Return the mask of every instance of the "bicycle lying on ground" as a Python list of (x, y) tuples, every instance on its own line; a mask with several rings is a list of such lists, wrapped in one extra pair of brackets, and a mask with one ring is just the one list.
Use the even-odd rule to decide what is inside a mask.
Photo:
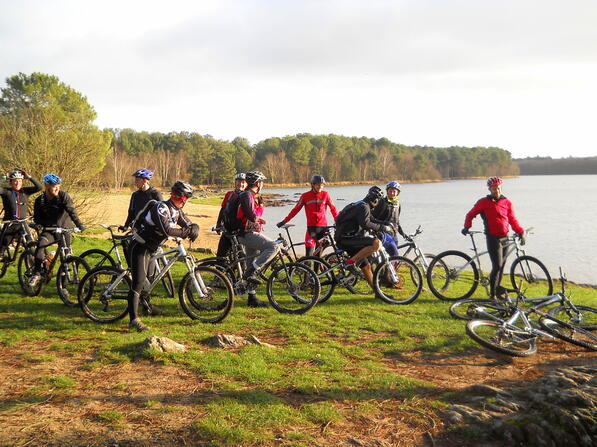
[[(440, 253), (432, 260), (427, 271), (427, 280), (431, 291), (437, 298), (447, 301), (454, 301), (470, 297), (480, 284), (486, 289), (487, 295), (489, 295), (489, 277), (482, 272), (480, 258), (488, 253), (488, 251), (479, 252), (475, 240), (475, 235), (483, 233), (479, 231), (468, 231), (472, 244), (473, 257), (459, 251), (451, 250)], [(536, 258), (526, 255), (518, 236), (512, 236), (507, 239), (504, 262), (512, 252), (515, 252), (515, 258), (511, 265), (509, 274), (512, 287), (516, 288), (518, 282), (522, 281), (522, 285), (530, 296), (544, 296), (553, 294), (553, 286), (550, 274), (544, 264)], [(527, 235), (531, 228), (526, 231)]]
[[(233, 288), (226, 275), (214, 268), (198, 264), (194, 257), (188, 254), (180, 238), (175, 238), (176, 247), (164, 252), (153, 254), (152, 259), (156, 260), (162, 258), (165, 262), (165, 266), (151, 281), (147, 280), (140, 297), (147, 305), (149, 296), (154, 289), (171, 269), (175, 262), (184, 262), (187, 268), (187, 272), (181, 280), (178, 291), (180, 304), (184, 312), (192, 319), (208, 323), (216, 323), (222, 321), (229, 313), (233, 304)], [(121, 319), (128, 314), (128, 297), (132, 282), (130, 271), (104, 265), (92, 269), (82, 280), (78, 290), (78, 300), (83, 313), (92, 320), (101, 323), (109, 323)]]
[[(29, 243), (19, 258), (18, 267), (18, 279), (24, 293), (29, 296), (35, 296), (40, 294), (43, 286), (51, 280), (53, 270), (57, 261), (61, 261), (56, 276), (56, 283), (58, 295), (65, 305), (72, 307), (77, 306), (76, 296), (81, 279), (90, 269), (86, 261), (79, 257), (72, 254), (72, 250), (66, 239), (67, 234), (81, 232), (76, 228), (45, 227), (38, 233), (47, 232), (54, 232), (57, 241), (40, 247), (39, 241)], [(51, 253), (46, 256), (39, 271), (35, 268), (35, 256), (36, 252), (54, 244), (58, 244), (58, 253)]]
[[(278, 245), (278, 253), (266, 264), (260, 269), (260, 276), (266, 279), (266, 294), (270, 303), (279, 313), (303, 314), (308, 311), (318, 302), (320, 294), (320, 284), (316, 274), (307, 266), (301, 263), (293, 262), (289, 251), (290, 246), (280, 232), (278, 239), (274, 242)], [(231, 247), (226, 257), (213, 257), (202, 259), (199, 264), (216, 267), (226, 274), (234, 286), (235, 294), (244, 295), (249, 291), (246, 282), (242, 279), (245, 268), (258, 255), (247, 257), (241, 244), (238, 239), (238, 232), (230, 232), (212, 227), (212, 231), (222, 232), (222, 235), (230, 240)]]
[(29, 217), (26, 218), (4, 221), (0, 233), (0, 246), (10, 230), (10, 235), (8, 235), (11, 239), (7, 245), (2, 247), (0, 251), (0, 278), (2, 278), (6, 273), (11, 264), (17, 261), (21, 249), (34, 242), (34, 238), (31, 234), (30, 229), (27, 222), (33, 218)]
[[(562, 290), (553, 295), (548, 296), (527, 298), (517, 289), (507, 291), (516, 293), (516, 299), (512, 301), (507, 294), (502, 301), (480, 300), (463, 300), (456, 303), (450, 308), (450, 313), (457, 318), (467, 319), (466, 332), (476, 342), (495, 351), (515, 356), (528, 356), (537, 352), (536, 341), (538, 337), (558, 338), (593, 351), (597, 351), (597, 335), (591, 332), (597, 330), (597, 309), (586, 306), (575, 306), (565, 294), (564, 282), (565, 278), (561, 275)], [(540, 309), (557, 304), (546, 313)], [(530, 319), (534, 315), (539, 316), (538, 323)], [(523, 305), (531, 305), (527, 310)]]

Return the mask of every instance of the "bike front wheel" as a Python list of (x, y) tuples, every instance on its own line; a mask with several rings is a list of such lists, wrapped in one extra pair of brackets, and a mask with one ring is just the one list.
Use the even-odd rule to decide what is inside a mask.
[(84, 314), (93, 321), (100, 323), (110, 323), (121, 319), (128, 314), (128, 296), (132, 285), (130, 275), (118, 269), (107, 266), (101, 266), (90, 270), (82, 279), (78, 291), (78, 302)]
[(266, 294), (271, 305), (279, 312), (293, 314), (303, 314), (312, 308), (318, 301), (320, 293), (320, 283), (317, 274), (307, 266), (301, 263), (286, 263), (273, 270), (269, 276), (266, 288)]
[(517, 258), (512, 262), (510, 273), (510, 277), (513, 288), (523, 291), (526, 296), (534, 297), (543, 296), (550, 296), (553, 292), (553, 285), (551, 277), (547, 269), (543, 263), (534, 257), (524, 255)]
[(374, 289), (377, 296), (386, 303), (393, 304), (408, 304), (414, 301), (421, 294), (423, 283), (423, 279), (420, 271), (413, 261), (407, 258), (400, 256), (393, 256), (388, 261), (379, 265), (374, 272), (373, 279)]
[(463, 320), (482, 319), (488, 317), (483, 313), (488, 313), (498, 318), (503, 319), (509, 314), (508, 308), (493, 300), (485, 299), (465, 299), (453, 303), (449, 309), (450, 314), (453, 318)]
[(74, 307), (78, 305), (77, 297), (79, 286), (83, 277), (85, 276), (90, 269), (86, 261), (77, 256), (68, 256), (61, 264), (58, 270), (56, 278), (56, 283), (58, 295), (65, 305), (69, 307)]
[(544, 315), (539, 321), (542, 328), (553, 335), (572, 344), (594, 351), (597, 351), (597, 335), (586, 329), (563, 321), (549, 315)]
[(447, 301), (455, 301), (469, 298), (474, 292), (478, 286), (479, 282), (479, 272), (476, 265), (470, 257), (464, 253), (452, 250), (440, 253), (431, 262), (426, 274), (428, 284), (433, 295), (442, 300)]
[(475, 341), (485, 347), (497, 352), (507, 354), (512, 356), (525, 357), (535, 354), (537, 350), (536, 343), (536, 336), (522, 329), (500, 322), (484, 320), (470, 320), (466, 325), (466, 333)]
[(587, 330), (593, 331), (597, 330), (597, 309), (589, 306), (575, 306), (575, 309), (568, 305), (566, 306), (561, 306), (553, 308), (548, 311), (549, 315), (558, 319), (559, 320), (581, 327)]
[(328, 300), (332, 295), (335, 289), (337, 283), (333, 272), (330, 265), (327, 262), (320, 258), (315, 256), (306, 257), (300, 258), (298, 262), (303, 263), (315, 272), (320, 282), (320, 296), (318, 302), (320, 304)]
[(193, 273), (189, 272), (184, 276), (179, 286), (179, 299), (182, 309), (191, 319), (196, 320), (206, 323), (217, 323), (221, 321), (228, 315), (232, 308), (234, 295), (233, 288), (227, 276), (220, 271), (214, 268), (206, 266), (196, 266)]
[(35, 267), (35, 258), (31, 249), (27, 249), (21, 253), (18, 263), (18, 277), (19, 283), (26, 296), (36, 296), (40, 294), (45, 282), (44, 278), (35, 279), (36, 274)]

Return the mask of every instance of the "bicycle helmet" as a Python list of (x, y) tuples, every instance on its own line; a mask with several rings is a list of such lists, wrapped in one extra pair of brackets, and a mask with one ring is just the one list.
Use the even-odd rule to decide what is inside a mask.
[(235, 175), (235, 180), (246, 180), (246, 174), (241, 172)]
[(45, 184), (56, 185), (60, 184), (62, 183), (62, 179), (58, 176), (54, 174), (47, 174), (43, 177), (43, 181)]
[(487, 186), (489, 187), (494, 186), (498, 186), (503, 184), (503, 180), (499, 177), (489, 177), (487, 180)]
[(246, 174), (246, 180), (248, 185), (250, 186), (254, 186), (258, 181), (262, 181), (267, 179), (265, 175), (262, 172), (258, 171), (251, 171), (247, 173)]
[(153, 172), (146, 169), (139, 169), (133, 173), (132, 176), (149, 180), (153, 177)]
[(401, 186), (399, 182), (397, 181), (390, 181), (386, 186), (386, 191), (391, 188), (397, 189), (399, 191), (401, 190)]
[(193, 196), (193, 189), (191, 185), (189, 183), (181, 181), (176, 181), (171, 188), (171, 192), (174, 194), (179, 197), (183, 197), (192, 198)]
[(24, 179), (24, 176), (20, 170), (19, 170), (16, 169), (9, 172), (8, 177), (9, 180), (18, 179)]
[(312, 184), (325, 184), (326, 182), (325, 178), (323, 176), (315, 174), (315, 175), (312, 176), (310, 182)]
[(383, 192), (382, 189), (377, 186), (374, 186), (369, 189), (367, 194), (365, 198), (368, 201), (376, 201), (380, 200), (383, 196)]

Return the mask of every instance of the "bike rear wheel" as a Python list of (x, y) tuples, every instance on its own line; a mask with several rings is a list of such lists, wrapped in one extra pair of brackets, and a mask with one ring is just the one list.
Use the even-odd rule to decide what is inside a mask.
[(380, 264), (376, 269), (373, 276), (373, 282), (376, 295), (383, 301), (390, 304), (408, 304), (413, 302), (421, 294), (423, 283), (423, 279), (420, 271), (413, 261), (407, 258), (400, 256), (394, 256), (387, 262)]
[(493, 300), (485, 299), (465, 299), (453, 303), (449, 309), (450, 314), (453, 318), (463, 320), (468, 320), (488, 318), (481, 313), (482, 312), (488, 313), (496, 317), (501, 319), (505, 317), (509, 314), (508, 308)]
[(303, 314), (312, 308), (318, 302), (320, 291), (320, 282), (315, 272), (305, 265), (301, 263), (286, 263), (273, 270), (269, 276), (266, 288), (266, 294), (271, 305), (280, 313), (299, 314)]
[(32, 279), (36, 273), (35, 270), (35, 259), (32, 248), (28, 248), (19, 256), (18, 267), (18, 275), (19, 283), (26, 296), (36, 296), (40, 294), (45, 282), (45, 278), (41, 278), (36, 284), (32, 284)]
[(128, 314), (128, 297), (132, 284), (130, 277), (127, 273), (123, 275), (121, 270), (107, 266), (102, 266), (94, 268), (90, 271), (82, 278), (78, 291), (78, 302), (84, 314), (93, 321), (100, 323), (109, 323), (120, 320)]
[(549, 315), (544, 315), (539, 321), (542, 328), (553, 335), (559, 338), (575, 345), (580, 346), (593, 351), (597, 351), (597, 335), (586, 329), (563, 321)]
[(314, 256), (300, 258), (298, 262), (303, 263), (315, 272), (320, 282), (320, 296), (318, 302), (320, 304), (328, 300), (332, 295), (336, 287), (337, 282), (329, 264), (321, 258)]
[(469, 298), (475, 291), (479, 283), (479, 272), (476, 265), (468, 255), (459, 251), (452, 250), (441, 253), (434, 258), (429, 267), (426, 274), (428, 284), (433, 295), (442, 300), (447, 301), (455, 301)]
[(90, 269), (86, 261), (77, 256), (68, 256), (61, 264), (57, 272), (56, 281), (57, 291), (59, 296), (63, 303), (69, 307), (74, 307), (78, 305), (77, 296), (80, 283), (82, 279)]
[(108, 252), (100, 249), (90, 249), (80, 254), (79, 257), (85, 260), (91, 269), (98, 267), (116, 267), (117, 263), (111, 256)]
[(466, 334), (481, 345), (497, 352), (507, 354), (513, 356), (526, 357), (536, 353), (537, 349), (535, 341), (536, 337), (525, 330), (500, 322), (484, 320), (472, 320), (467, 322), (466, 327)]
[(539, 296), (550, 296), (553, 292), (553, 285), (551, 277), (547, 269), (543, 263), (534, 257), (525, 255), (517, 258), (512, 262), (510, 273), (510, 278), (513, 288), (523, 291), (526, 296), (534, 297)]
[(575, 306), (575, 309), (568, 305), (553, 308), (548, 311), (549, 315), (558, 319), (559, 320), (581, 327), (587, 330), (593, 331), (597, 330), (597, 309), (589, 306)]
[[(206, 266), (196, 266), (193, 274), (189, 272), (184, 276), (179, 286), (179, 301), (184, 312), (193, 320), (198, 320), (205, 323), (217, 323), (223, 320), (229, 313), (232, 307), (233, 303), (234, 294), (232, 285), (226, 275), (220, 271), (214, 268)], [(194, 274), (201, 291), (195, 286), (195, 282), (192, 275)]]

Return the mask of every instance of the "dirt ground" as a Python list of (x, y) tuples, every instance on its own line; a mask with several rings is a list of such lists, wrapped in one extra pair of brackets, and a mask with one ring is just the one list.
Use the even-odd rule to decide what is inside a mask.
[[(94, 359), (94, 348), (84, 353), (56, 353), (37, 343), (27, 343), (12, 347), (0, 347), (0, 405), (22, 399), (24, 391), (33, 389), (43, 383), (43, 377), (61, 375), (75, 379), (76, 385), (62, 393), (58, 390), (49, 397), (16, 411), (0, 411), (0, 446), (170, 446), (203, 445), (191, 428), (192, 422), (205, 414), (200, 403), (218, 395), (202, 377), (187, 370), (144, 360), (117, 365), (111, 365), (90, 369), (85, 367)], [(431, 382), (438, 388), (413, 400), (374, 402), (380, 410), (370, 415), (350, 413), (359, 402), (336, 402), (345, 416), (341, 421), (311, 429), (309, 433), (319, 446), (454, 446), (475, 445), (470, 441), (460, 440), (447, 433), (443, 421), (428, 407), (424, 412), (425, 403), (448, 391), (457, 391), (478, 383), (506, 386), (523, 383), (540, 377), (547, 371), (558, 367), (595, 364), (597, 355), (564, 343), (544, 342), (537, 355), (527, 358), (512, 358), (476, 349), (467, 354), (424, 354), (414, 351), (386, 358), (387, 365), (398, 374)], [(294, 405), (306, 404), (308, 397), (285, 389), (279, 395)], [(107, 410), (116, 410), (124, 416), (117, 422), (105, 422), (100, 415)], [(57, 357), (54, 361), (38, 361), (32, 360), (49, 352)], [(276, 440), (269, 445), (282, 445)]]

